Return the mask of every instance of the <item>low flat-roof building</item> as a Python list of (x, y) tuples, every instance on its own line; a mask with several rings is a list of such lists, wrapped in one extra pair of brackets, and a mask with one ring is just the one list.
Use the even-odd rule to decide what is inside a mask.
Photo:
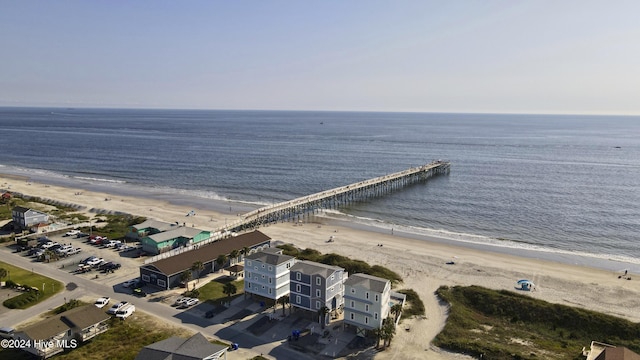
[(142, 238), (140, 241), (142, 248), (146, 253), (156, 255), (176, 248), (195, 244), (208, 239), (211, 237), (211, 232), (195, 228), (180, 226), (158, 233), (148, 235)]
[(140, 277), (143, 282), (166, 290), (181, 285), (180, 274), (186, 270), (190, 270), (194, 263), (200, 261), (204, 265), (204, 269), (200, 273), (205, 274), (217, 270), (216, 259), (221, 255), (227, 256), (234, 250), (241, 250), (246, 247), (251, 251), (261, 250), (270, 247), (270, 238), (259, 231), (242, 234), (237, 236), (224, 239), (202, 246), (197, 249), (186, 251), (182, 253), (144, 265), (140, 266)]
[(139, 240), (147, 236), (170, 230), (175, 228), (179, 225), (177, 224), (168, 223), (152, 219), (149, 219), (141, 223), (134, 225), (130, 227), (130, 231), (127, 235), (127, 239)]

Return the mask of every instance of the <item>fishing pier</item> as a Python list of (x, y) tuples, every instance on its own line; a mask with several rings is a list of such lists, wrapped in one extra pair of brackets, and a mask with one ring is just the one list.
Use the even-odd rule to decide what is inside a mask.
[(425, 165), (351, 184), (312, 194), (306, 196), (260, 208), (242, 215), (240, 219), (217, 231), (222, 234), (258, 227), (265, 224), (283, 221), (299, 221), (306, 215), (325, 209), (333, 209), (346, 206), (353, 203), (365, 201), (369, 199), (382, 196), (416, 183), (423, 182), (436, 175), (449, 174), (450, 170), (450, 163), (443, 161), (435, 161)]

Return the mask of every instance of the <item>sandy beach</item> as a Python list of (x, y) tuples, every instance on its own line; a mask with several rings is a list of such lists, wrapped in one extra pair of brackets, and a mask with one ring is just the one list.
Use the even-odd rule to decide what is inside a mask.
[[(551, 302), (584, 308), (622, 317), (635, 322), (640, 322), (640, 312), (629, 310), (640, 308), (640, 277), (636, 274), (630, 274), (632, 281), (619, 279), (616, 272), (555, 262), (477, 250), (466, 247), (403, 237), (399, 232), (386, 234), (339, 225), (319, 217), (315, 217), (313, 222), (301, 224), (281, 223), (259, 229), (276, 241), (292, 243), (301, 248), (313, 248), (323, 252), (333, 252), (387, 267), (403, 275), (404, 281), (396, 289), (409, 288), (414, 289), (424, 301), (427, 313), (425, 319), (405, 319), (401, 324), (390, 350), (384, 353), (384, 358), (413, 359), (425, 358), (425, 352), (429, 353), (428, 359), (459, 359), (465, 356), (442, 352), (430, 346), (430, 342), (440, 330), (446, 321), (446, 309), (439, 304), (433, 292), (441, 285), (478, 285), (495, 289), (513, 289), (517, 279), (527, 278), (536, 283), (536, 289), (527, 295)], [(87, 207), (85, 211), (100, 209), (130, 213), (169, 222), (177, 221), (205, 229), (214, 229), (233, 219), (237, 214), (195, 209), (196, 216), (184, 216), (194, 208), (156, 200), (122, 196), (30, 182), (25, 179), (0, 175), (0, 188), (19, 193)], [(327, 242), (330, 236), (334, 236), (334, 242)], [(447, 265), (448, 261), (455, 261), (454, 265)]]

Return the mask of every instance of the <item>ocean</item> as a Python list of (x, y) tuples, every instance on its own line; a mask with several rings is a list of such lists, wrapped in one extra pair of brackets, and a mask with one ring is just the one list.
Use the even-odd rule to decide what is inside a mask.
[(640, 117), (606, 116), (339, 112), (162, 110), (41, 108), (0, 108), (0, 173), (26, 175), (36, 181), (127, 195), (148, 196), (217, 210), (233, 206), (235, 211), (243, 211), (428, 163), (439, 159), (452, 162), (450, 176), (440, 176), (383, 197), (324, 214), (328, 216), (387, 231), (391, 228), (411, 234), (434, 235), (458, 243), (518, 251), (533, 250), (539, 253), (620, 262), (620, 268), (640, 266)]

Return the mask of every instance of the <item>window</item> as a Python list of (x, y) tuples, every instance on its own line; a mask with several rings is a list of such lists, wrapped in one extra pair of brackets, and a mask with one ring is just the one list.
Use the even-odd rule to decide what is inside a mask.
[(265, 289), (265, 285), (262, 285), (262, 289), (264, 290)]
[(265, 279), (265, 275), (263, 273), (261, 277), (263, 278), (261, 279)]
[(301, 303), (301, 298), (298, 294), (296, 297), (296, 303), (299, 304)]
[(365, 311), (368, 312), (369, 310), (369, 305), (367, 304), (365, 304)]
[(248, 278), (251, 278), (251, 273), (250, 272), (246, 272), (248, 273), (246, 274)]
[(320, 309), (321, 305), (321, 302), (320, 301), (316, 301), (316, 309)]
[(272, 271), (273, 269), (273, 267), (272, 266), (268, 266), (268, 271)]
[(354, 313), (350, 313), (350, 319), (353, 320), (354, 320)]
[(378, 320), (378, 313), (374, 313), (374, 319), (377, 320)]
[(157, 281), (157, 285), (161, 287), (166, 287), (166, 281), (159, 279)]
[(150, 279), (149, 275), (143, 274), (141, 277), (144, 282), (149, 282), (150, 280)]
[(245, 265), (250, 266), (252, 265), (252, 262), (251, 261), (247, 261), (247, 264)]
[(368, 324), (369, 322), (369, 317), (367, 316), (365, 316), (365, 324)]
[(272, 279), (270, 276), (268, 279), (268, 283), (271, 284), (272, 283)]
[(258, 266), (254, 266), (254, 270), (258, 271), (256, 270), (258, 270)]
[(321, 291), (318, 289), (316, 289), (316, 297), (320, 297), (321, 295)]
[(333, 286), (330, 288), (330, 292), (334, 292), (334, 287)]
[(316, 277), (316, 285), (321, 285), (321, 279), (318, 275), (318, 277)]
[(296, 280), (301, 280), (301, 274), (302, 273), (298, 272), (296, 274)]
[(333, 273), (330, 278), (332, 280), (334, 280), (335, 276)]
[(355, 288), (351, 288), (351, 293), (353, 294), (357, 293), (356, 292)]
[(375, 294), (375, 302), (378, 302), (379, 300), (379, 295), (377, 294)]
[(368, 298), (369, 300), (369, 292), (366, 292), (365, 296), (367, 300)]
[(265, 268), (265, 264), (262, 264), (262, 268), (264, 269)]
[(272, 294), (272, 290), (270, 287), (268, 290), (268, 294)]
[(350, 306), (351, 308), (355, 308), (355, 303), (352, 299), (350, 302)]
[(301, 292), (301, 285), (297, 284), (296, 287), (296, 292)]
[(289, 263), (287, 263), (286, 266), (287, 269), (290, 268), (291, 264)]

